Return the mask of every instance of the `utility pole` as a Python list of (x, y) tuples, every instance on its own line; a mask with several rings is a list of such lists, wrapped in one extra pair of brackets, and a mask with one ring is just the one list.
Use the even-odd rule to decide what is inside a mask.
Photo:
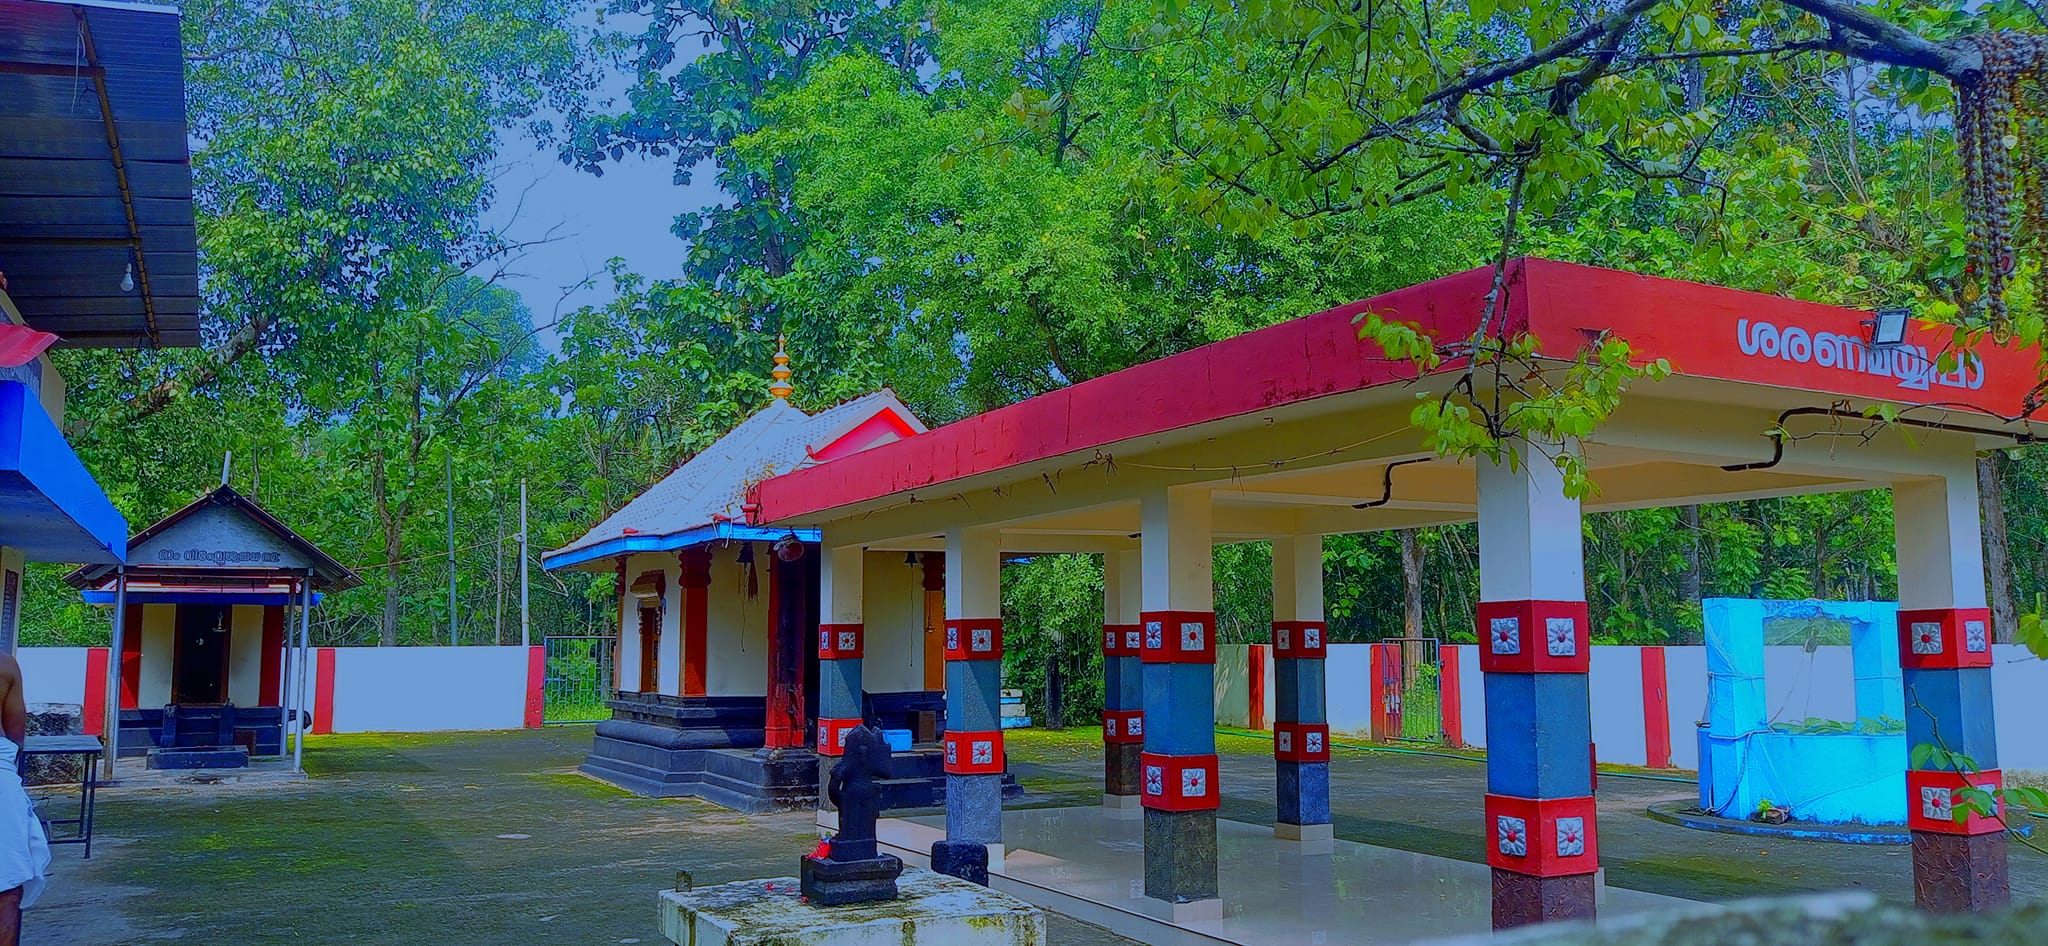
[(449, 596), (448, 613), (451, 646), (459, 644), (457, 621), (457, 585), (455, 551), (455, 525), (453, 495), (453, 451), (451, 443), (446, 453), (447, 553), (448, 559), (448, 592)]
[(528, 560), (528, 512), (526, 479), (522, 478), (520, 489), (520, 509), (518, 539), (520, 603), (520, 626), (522, 646), (530, 646)]

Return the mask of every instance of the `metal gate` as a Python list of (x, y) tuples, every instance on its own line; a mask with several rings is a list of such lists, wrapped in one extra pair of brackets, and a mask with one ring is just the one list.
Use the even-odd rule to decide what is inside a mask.
[(611, 718), (607, 702), (613, 695), (614, 669), (614, 638), (591, 636), (549, 636), (544, 638), (545, 660), (543, 720), (548, 723), (595, 721)]
[(1375, 643), (1372, 656), (1373, 687), (1376, 699), (1373, 730), (1374, 739), (1383, 741), (1396, 740), (1441, 744), (1445, 742), (1440, 700), (1442, 667), (1438, 640), (1426, 638), (1397, 638)]

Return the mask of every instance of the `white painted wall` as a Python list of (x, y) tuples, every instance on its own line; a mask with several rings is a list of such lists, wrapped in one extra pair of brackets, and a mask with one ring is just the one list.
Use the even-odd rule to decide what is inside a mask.
[(903, 553), (867, 552), (863, 564), (863, 624), (866, 637), (862, 670), (864, 690), (871, 693), (891, 693), (923, 690), (924, 612), (923, 567), (905, 564)]
[(176, 606), (167, 604), (143, 604), (141, 662), (137, 692), (137, 707), (160, 708), (171, 701), (171, 683), (175, 630)]
[(1591, 733), (1600, 761), (1629, 765), (1643, 765), (1647, 761), (1640, 647), (1597, 646), (1591, 648), (1589, 693)]
[(1371, 733), (1372, 705), (1370, 650), (1369, 645), (1355, 644), (1329, 645), (1325, 665), (1326, 709), (1332, 733), (1367, 738)]
[(16, 655), (22, 671), (25, 702), (30, 703), (83, 704), (84, 698), (88, 648), (78, 647), (30, 647), (17, 650)]
[(714, 550), (707, 601), (708, 618), (706, 687), (708, 696), (762, 695), (766, 688), (766, 650), (770, 586), (767, 559), (772, 555), (766, 543), (756, 545), (757, 597), (747, 598), (744, 573), (738, 563), (739, 545)]
[(405, 732), (518, 729), (524, 727), (529, 648), (517, 646), (365, 647), (336, 648), (332, 722), (333, 732)]
[(1667, 696), (1671, 720), (1670, 728), (1673, 767), (1696, 770), (1698, 763), (1698, 723), (1706, 718), (1708, 687), (1706, 652), (1704, 646), (1665, 647)]
[(261, 705), (263, 605), (239, 605), (233, 607), (229, 616), (230, 640), (229, 700), (238, 706), (251, 707)]

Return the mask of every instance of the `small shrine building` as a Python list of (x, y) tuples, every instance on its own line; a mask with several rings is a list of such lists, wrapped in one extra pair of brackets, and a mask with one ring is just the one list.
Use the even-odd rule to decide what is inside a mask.
[(925, 434), (926, 425), (887, 389), (809, 415), (787, 401), (793, 390), (788, 353), (778, 349), (768, 404), (574, 541), (542, 555), (544, 568), (615, 573), (618, 590), (611, 719), (599, 722), (583, 771), (638, 793), (656, 796), (695, 795), (744, 812), (813, 805), (818, 794), (819, 766), (813, 743), (843, 737), (843, 729), (819, 729), (820, 707), (852, 700), (896, 735), (897, 777), (885, 784), (885, 805), (933, 805), (945, 790), (938, 740), (947, 722), (940, 636), (944, 556), (876, 552), (866, 574), (872, 639), (887, 647), (892, 657), (873, 661), (864, 688), (844, 689), (841, 678), (819, 674), (820, 659), (849, 653), (838, 640), (820, 636), (817, 610), (819, 567), (815, 529), (753, 526), (747, 522), (746, 491), (759, 480)]
[(360, 585), (359, 577), (230, 486), (222, 485), (128, 539), (128, 564), (89, 564), (65, 576), (89, 603), (114, 609), (114, 652), (120, 656), (110, 671), (109, 691), (118, 692), (115, 758), (145, 756), (148, 768), (232, 768), (246, 766), (251, 757), (298, 756), (286, 737), (301, 732), (308, 704), (310, 614), (323, 595)]

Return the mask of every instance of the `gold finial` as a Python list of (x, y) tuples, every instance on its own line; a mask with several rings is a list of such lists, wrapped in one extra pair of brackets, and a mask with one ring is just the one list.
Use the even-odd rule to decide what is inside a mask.
[(786, 401), (793, 389), (790, 379), (793, 373), (789, 366), (790, 359), (786, 349), (786, 334), (778, 334), (778, 349), (773, 359), (775, 366), (771, 371), (772, 379), (768, 389), (774, 398)]

